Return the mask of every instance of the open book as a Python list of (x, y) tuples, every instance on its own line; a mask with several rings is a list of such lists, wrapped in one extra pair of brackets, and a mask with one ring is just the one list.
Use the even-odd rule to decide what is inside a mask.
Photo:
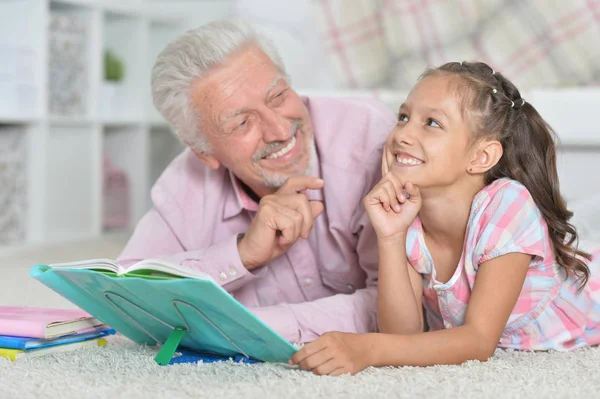
[(119, 276), (154, 277), (178, 277), (202, 279), (212, 279), (209, 275), (197, 270), (182, 267), (176, 264), (156, 259), (146, 259), (125, 267), (114, 260), (108, 259), (92, 259), (76, 262), (51, 264), (47, 266), (57, 269), (86, 269), (111, 272)]
[(238, 356), (264, 361), (286, 363), (297, 349), (259, 319), (212, 279), (209, 275), (184, 268), (164, 261), (146, 260), (123, 270), (115, 261), (90, 260), (77, 263), (33, 266), (30, 275), (118, 332), (141, 344), (158, 344), (162, 347), (155, 360), (160, 364), (169, 364), (179, 346), (197, 352), (209, 353), (234, 358)]

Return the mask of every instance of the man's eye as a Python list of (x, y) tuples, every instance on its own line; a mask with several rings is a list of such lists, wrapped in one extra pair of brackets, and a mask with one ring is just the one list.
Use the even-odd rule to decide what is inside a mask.
[(437, 128), (441, 127), (436, 121), (430, 118), (427, 121), (427, 125), (433, 127), (437, 127)]
[(285, 90), (278, 93), (278, 94), (270, 98), (269, 103), (274, 104), (278, 104), (282, 102), (284, 98)]
[(246, 125), (247, 121), (247, 119), (244, 119), (239, 125), (239, 126), (243, 126)]
[(405, 114), (399, 114), (398, 119), (399, 122), (408, 122), (408, 116)]

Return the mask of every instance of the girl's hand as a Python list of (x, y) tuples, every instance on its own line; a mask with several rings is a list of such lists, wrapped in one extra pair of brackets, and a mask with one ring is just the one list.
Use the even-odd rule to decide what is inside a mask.
[(367, 345), (367, 335), (363, 335), (351, 333), (333, 332), (327, 332), (316, 340), (307, 344), (290, 358), (290, 364), (297, 365), (302, 369), (311, 371), (315, 374), (336, 376), (349, 373), (353, 375), (361, 371), (370, 365), (367, 357), (371, 352)]
[(409, 182), (403, 185), (399, 179), (394, 173), (390, 172), (386, 157), (387, 152), (385, 150), (382, 162), (382, 168), (383, 176), (380, 182), (368, 193), (363, 202), (365, 208), (379, 240), (391, 240), (405, 234), (419, 212), (422, 203), (418, 187)]

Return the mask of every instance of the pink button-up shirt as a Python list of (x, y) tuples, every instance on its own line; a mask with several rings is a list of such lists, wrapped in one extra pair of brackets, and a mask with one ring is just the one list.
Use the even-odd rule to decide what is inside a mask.
[(319, 170), (314, 173), (325, 181), (324, 189), (310, 193), (310, 198), (324, 201), (325, 211), (316, 220), (308, 239), (299, 239), (287, 252), (260, 268), (248, 271), (241, 262), (237, 248), (237, 235), (246, 231), (256, 214), (257, 206), (242, 190), (238, 180), (226, 169), (210, 170), (189, 150), (184, 151), (168, 167), (152, 189), (153, 208), (142, 218), (119, 260), (125, 264), (149, 258), (163, 259), (205, 272), (265, 322), (291, 342), (308, 342), (328, 331), (371, 332), (376, 330), (376, 296), (377, 266), (376, 237), (361, 200), (381, 177), (381, 152), (384, 142), (396, 119), (392, 112), (383, 105), (373, 101), (323, 98), (304, 98), (305, 103), (311, 115), (319, 161)]

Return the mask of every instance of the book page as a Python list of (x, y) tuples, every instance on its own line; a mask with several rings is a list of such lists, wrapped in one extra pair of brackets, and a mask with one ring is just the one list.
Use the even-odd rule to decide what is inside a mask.
[(113, 260), (107, 259), (90, 259), (88, 260), (74, 262), (51, 264), (47, 266), (49, 266), (56, 269), (61, 268), (86, 269), (93, 269), (110, 271), (121, 275), (124, 271), (119, 263)]
[[(211, 276), (203, 272), (184, 267), (170, 262), (154, 259), (146, 259), (129, 266), (126, 270), (127, 273), (137, 271), (143, 271), (158, 272), (157, 274), (165, 273), (171, 275), (182, 277), (199, 279), (212, 280)], [(149, 273), (151, 277), (154, 273)]]

